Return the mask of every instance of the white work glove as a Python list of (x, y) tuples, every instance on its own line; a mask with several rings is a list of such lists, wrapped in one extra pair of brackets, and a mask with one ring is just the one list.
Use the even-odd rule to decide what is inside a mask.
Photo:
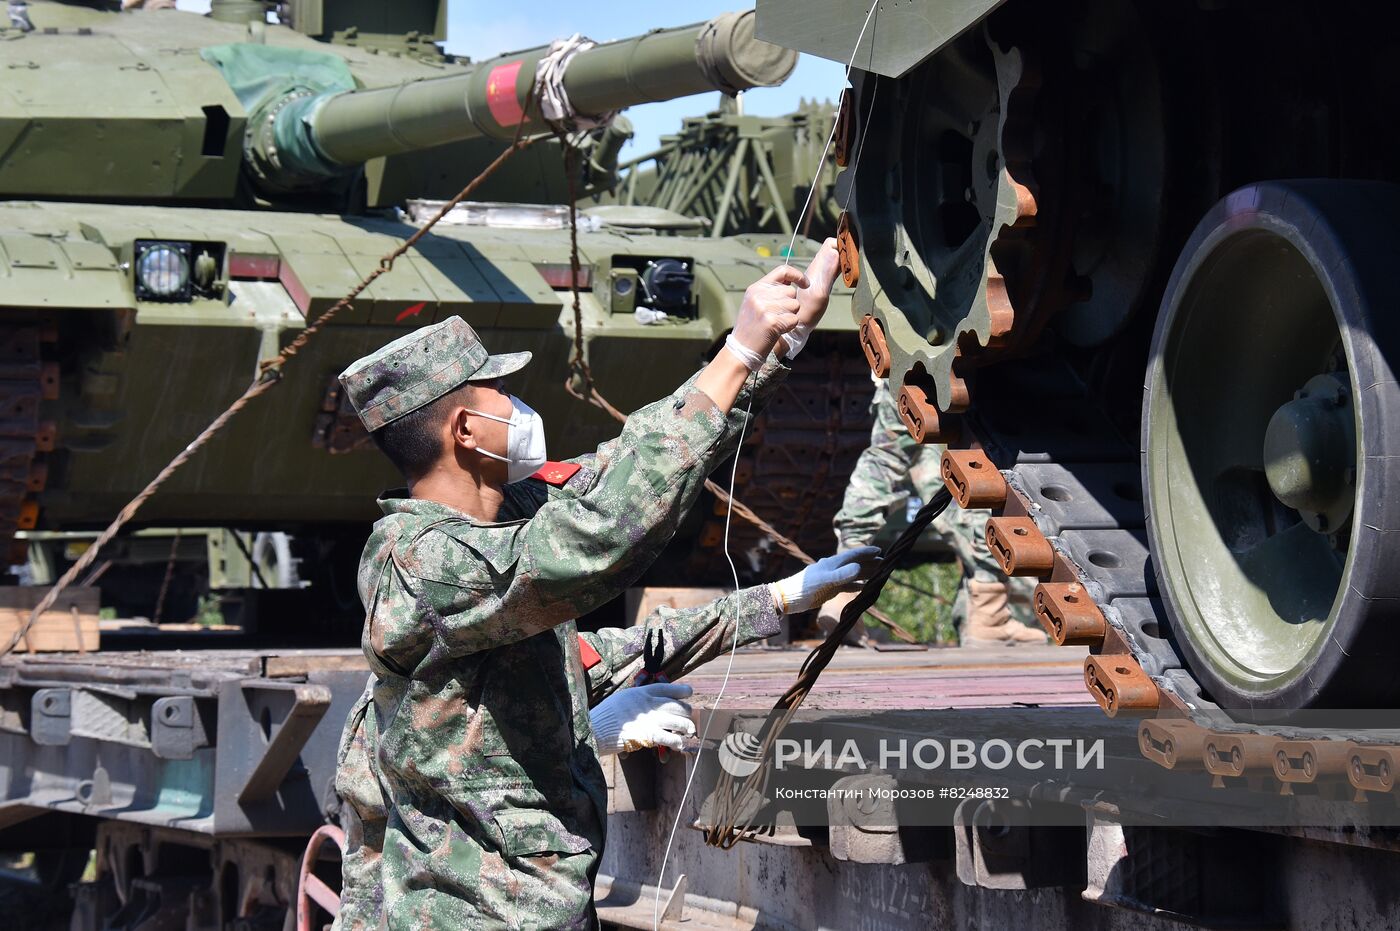
[(790, 331), (783, 334), (782, 339), (786, 345), (785, 358), (792, 361), (804, 347), (810, 334), (818, 324), (826, 311), (834, 282), (839, 269), (839, 257), (836, 238), (827, 238), (806, 270), (809, 285), (798, 292), (799, 312), (799, 324)]
[(726, 341), (726, 348), (751, 370), (756, 372), (777, 344), (782, 335), (790, 331), (801, 322), (799, 314), (801, 304), (798, 298), (798, 288), (808, 288), (808, 278), (799, 270), (788, 265), (782, 265), (770, 271), (747, 289), (732, 331)]
[(650, 747), (666, 747), (680, 752), (685, 738), (696, 734), (689, 704), (679, 700), (692, 695), (691, 687), (682, 683), (652, 683), (622, 689), (609, 696), (591, 710), (590, 717), (600, 755), (608, 755)]
[(869, 576), (879, 563), (880, 548), (868, 545), (823, 558), (800, 572), (781, 581), (769, 584), (775, 603), (783, 614), (797, 614), (819, 606), (837, 593), (856, 589), (859, 581)]

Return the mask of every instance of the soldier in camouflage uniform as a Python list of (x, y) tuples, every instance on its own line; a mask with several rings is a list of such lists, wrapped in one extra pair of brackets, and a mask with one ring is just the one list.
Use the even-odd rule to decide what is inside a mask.
[[(410, 480), (412, 493), (388, 493), (360, 564), (359, 589), (367, 614), (362, 645), (374, 674), (345, 727), (337, 775), (347, 829), (340, 928), (584, 928), (596, 926), (591, 890), (605, 836), (606, 792), (588, 705), (629, 682), (640, 667), (644, 628), (578, 634), (573, 619), (606, 603), (634, 582), (666, 545), (712, 469), (734, 451), (750, 398), (756, 414), (786, 376), (786, 367), (769, 354), (776, 346), (791, 356), (824, 312), (836, 266), (834, 241), (828, 241), (805, 275), (782, 267), (748, 289), (727, 351), (671, 395), (630, 415), (619, 438), (570, 463), (554, 464), (523, 482), (517, 467), (534, 453), (525, 435), (534, 412), (501, 391), (499, 379), (526, 364), (528, 353), (491, 357), (459, 317), (414, 332), (350, 367), (341, 379), (366, 428)], [(832, 557), (782, 583), (741, 590), (697, 609), (660, 609), (645, 625), (666, 633), (665, 675), (676, 678), (730, 646), (775, 634), (782, 614), (810, 608), (852, 580), (858, 557)]]
[[(942, 445), (920, 445), (908, 433), (898, 415), (893, 396), (885, 379), (875, 379), (876, 389), (871, 405), (873, 420), (870, 446), (862, 453), (854, 469), (841, 508), (833, 521), (840, 551), (868, 545), (885, 524), (888, 512), (914, 494), (926, 502), (943, 485), (941, 469)], [(1045, 643), (1045, 637), (1032, 614), (1033, 584), (1022, 578), (1005, 579), (985, 542), (987, 510), (964, 511), (954, 503), (931, 525), (955, 551), (963, 573), (953, 613), (963, 645)], [(818, 618), (823, 627), (833, 626), (849, 597), (836, 597), (824, 605)]]

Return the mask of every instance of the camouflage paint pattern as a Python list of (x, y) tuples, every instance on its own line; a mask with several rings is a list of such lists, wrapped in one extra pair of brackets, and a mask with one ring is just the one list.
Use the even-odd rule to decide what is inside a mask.
[[(912, 493), (926, 502), (943, 484), (940, 467), (944, 446), (918, 444), (909, 434), (898, 415), (895, 401), (886, 381), (878, 378), (871, 408), (873, 419), (870, 444), (861, 454), (852, 473), (842, 506), (833, 522), (840, 551), (868, 545), (884, 525), (891, 509), (904, 503)], [(939, 534), (956, 553), (965, 577), (987, 582), (1006, 582), (984, 539), (988, 510), (963, 510), (954, 503), (934, 523), (930, 531)], [(1009, 579), (1009, 604), (1014, 619), (1038, 628), (1031, 609), (1034, 585), (1024, 578)], [(960, 626), (966, 615), (966, 581), (961, 585), (954, 609), (954, 619)]]
[[(348, 850), (340, 928), (586, 928), (596, 926), (591, 890), (605, 839), (606, 789), (588, 716), (589, 705), (630, 680), (641, 660), (643, 628), (584, 635), (604, 661), (584, 671), (574, 619), (619, 595), (651, 564), (697, 497), (707, 474), (733, 451), (745, 414), (747, 387), (727, 418), (689, 382), (672, 395), (631, 415), (620, 437), (577, 461), (582, 469), (558, 489), (533, 480), (507, 486), (499, 519), (486, 524), (442, 504), (388, 494), (361, 561), (359, 588), (368, 613), (362, 644), (373, 672), (368, 693), (348, 720), (336, 785), (346, 805)], [(780, 618), (765, 585), (740, 591), (698, 609), (657, 611), (646, 623), (666, 630), (668, 676), (677, 676), (725, 650), (736, 631), (742, 643), (776, 634)], [(754, 382), (754, 412), (760, 411), (787, 371), (770, 360)]]

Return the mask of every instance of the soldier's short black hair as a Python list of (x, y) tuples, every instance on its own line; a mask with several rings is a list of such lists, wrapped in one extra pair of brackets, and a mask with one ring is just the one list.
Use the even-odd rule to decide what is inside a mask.
[(376, 445), (387, 456), (408, 482), (416, 481), (428, 472), (443, 453), (440, 431), (443, 420), (450, 409), (459, 405), (470, 405), (471, 385), (467, 383), (432, 402), (383, 426), (370, 434)]

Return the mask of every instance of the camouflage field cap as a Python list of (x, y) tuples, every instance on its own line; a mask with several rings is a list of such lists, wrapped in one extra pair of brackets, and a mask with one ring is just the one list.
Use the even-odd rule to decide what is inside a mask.
[(355, 362), (339, 375), (339, 380), (366, 429), (371, 432), (432, 402), (467, 382), (494, 379), (516, 372), (531, 360), (532, 355), (529, 351), (490, 355), (471, 326), (459, 317), (454, 317), (416, 330), (397, 339)]

